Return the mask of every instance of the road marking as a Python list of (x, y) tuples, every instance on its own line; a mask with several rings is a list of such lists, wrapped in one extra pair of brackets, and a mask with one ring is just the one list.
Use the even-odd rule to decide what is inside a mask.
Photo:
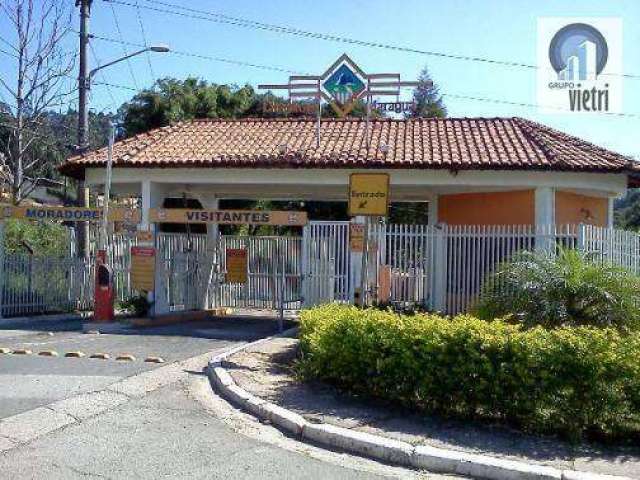
[(95, 353), (89, 356), (90, 359), (99, 359), (106, 360), (110, 359), (110, 355), (107, 353)]
[(37, 354), (41, 356), (53, 357), (57, 357), (59, 356), (58, 352), (57, 352), (53, 350), (44, 350), (46, 351), (41, 351)]
[(130, 354), (121, 354), (116, 357), (117, 362), (118, 361), (135, 361), (136, 359), (136, 357)]
[(80, 351), (73, 351), (69, 352), (66, 352), (64, 356), (68, 358), (81, 358), (85, 356), (85, 353)]

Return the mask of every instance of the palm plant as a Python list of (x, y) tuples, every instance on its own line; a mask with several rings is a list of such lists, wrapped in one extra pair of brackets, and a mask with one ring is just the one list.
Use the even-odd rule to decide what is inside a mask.
[(476, 310), (478, 316), (485, 319), (509, 317), (527, 327), (539, 325), (549, 328), (564, 326), (586, 325), (617, 328), (621, 330), (635, 330), (640, 328), (640, 278), (625, 269), (595, 260), (586, 252), (570, 249), (561, 249), (555, 257), (543, 253), (521, 252), (510, 261), (501, 265), (494, 274), (488, 278)]

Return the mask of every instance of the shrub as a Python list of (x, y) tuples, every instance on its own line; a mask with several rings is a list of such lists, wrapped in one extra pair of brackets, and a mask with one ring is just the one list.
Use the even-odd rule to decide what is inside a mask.
[(362, 310), (349, 306), (329, 305), (301, 312), (301, 355), (299, 370), (303, 377), (324, 380), (355, 393), (371, 396), (415, 409), (466, 418), (478, 418), (504, 421), (529, 431), (558, 433), (573, 439), (589, 434), (612, 438), (634, 436), (640, 433), (640, 336), (636, 334), (623, 336), (617, 330), (588, 327), (565, 327), (549, 330), (537, 326), (528, 330), (499, 320), (488, 322), (469, 316), (461, 316), (451, 319), (425, 314), (405, 316), (373, 309)]
[(637, 299), (640, 288), (640, 278), (621, 268), (591, 261), (586, 253), (575, 250), (561, 250), (556, 257), (528, 252), (521, 253), (511, 261), (500, 266), (495, 274), (487, 280), (479, 303), (474, 313), (481, 318), (487, 320), (499, 317), (509, 316), (528, 327), (539, 325), (547, 327), (588, 325), (605, 327), (609, 326), (624, 330), (635, 330), (640, 328), (640, 304)]
[(151, 307), (150, 303), (147, 299), (146, 295), (138, 295), (129, 297), (122, 301), (118, 303), (118, 308), (126, 312), (126, 313), (133, 314), (138, 317), (143, 317), (147, 315)]

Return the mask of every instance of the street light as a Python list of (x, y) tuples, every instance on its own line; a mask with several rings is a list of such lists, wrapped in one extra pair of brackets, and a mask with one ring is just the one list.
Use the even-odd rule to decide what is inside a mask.
[(166, 53), (171, 51), (168, 45), (162, 44), (156, 44), (158, 45), (153, 45), (114, 60), (99, 66), (91, 70), (88, 75), (88, 82), (90, 83), (93, 76), (96, 72), (104, 68), (123, 61), (146, 52), (152, 51), (158, 53)]
[[(115, 137), (115, 128), (111, 122), (109, 130), (108, 159), (107, 159), (106, 174), (103, 203), (103, 212), (102, 225), (100, 239), (100, 245), (101, 249), (106, 249), (107, 245), (108, 231), (108, 215), (112, 173), (113, 151), (113, 145)], [(80, 91), (81, 98), (84, 94), (86, 100), (86, 90), (90, 89), (92, 79), (96, 72), (104, 68), (149, 51), (161, 53), (166, 53), (171, 50), (166, 44), (153, 45), (114, 60), (99, 66), (89, 71), (84, 84), (86, 88)], [(88, 130), (88, 116), (86, 116), (86, 123), (84, 124), (85, 134)]]

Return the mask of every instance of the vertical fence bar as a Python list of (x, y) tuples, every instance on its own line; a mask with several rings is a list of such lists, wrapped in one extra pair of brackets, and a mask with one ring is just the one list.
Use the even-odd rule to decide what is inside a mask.
[(4, 300), (5, 292), (4, 294), (5, 286), (5, 233), (4, 220), (0, 219), (0, 319), (3, 318)]

